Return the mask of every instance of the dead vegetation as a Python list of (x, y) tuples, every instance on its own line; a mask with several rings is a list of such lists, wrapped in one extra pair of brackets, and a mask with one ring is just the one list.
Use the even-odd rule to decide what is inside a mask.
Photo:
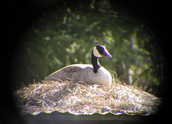
[(68, 112), (76, 115), (85, 114), (90, 115), (95, 113), (104, 114), (111, 113), (117, 115), (121, 114), (136, 115), (134, 114), (147, 115), (152, 114), (156, 112), (160, 103), (160, 99), (153, 95), (145, 92), (137, 88), (127, 85), (122, 85), (114, 82), (111, 86), (107, 87), (96, 85), (89, 85), (82, 83), (73, 83), (69, 81), (65, 82), (52, 81), (50, 82), (34, 83), (17, 90), (15, 94), (17, 97), (19, 105), (23, 114), (27, 114), (29, 113), (35, 115), (42, 112), (50, 113), (54, 111), (63, 112), (61, 113)]

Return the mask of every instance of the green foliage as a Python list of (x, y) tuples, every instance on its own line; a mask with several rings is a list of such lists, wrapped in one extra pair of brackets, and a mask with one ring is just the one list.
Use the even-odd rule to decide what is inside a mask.
[[(129, 84), (134, 85), (144, 89), (145, 90), (152, 90), (152, 87), (156, 87), (160, 83), (158, 78), (156, 72), (161, 65), (156, 66), (158, 69), (154, 69), (154, 62), (158, 59), (153, 56), (155, 56), (157, 53), (155, 48), (156, 44), (151, 44), (151, 40), (155, 39), (154, 35), (148, 34), (147, 30), (150, 30), (146, 27), (145, 27), (141, 21), (128, 17), (119, 17), (117, 13), (110, 8), (110, 4), (106, 1), (102, 0), (96, 4), (94, 0), (87, 8), (80, 6), (76, 12), (76, 8), (71, 6), (71, 7), (64, 4), (60, 8), (59, 6), (54, 8), (54, 11), (44, 12), (38, 22), (33, 24), (31, 28), (22, 39), (21, 51), (18, 51), (14, 61), (15, 61), (14, 69), (16, 69), (14, 76), (17, 82), (32, 82), (33, 78), (39, 81), (49, 74), (67, 65), (77, 63), (90, 63), (91, 53), (92, 48), (97, 44), (101, 44), (107, 47), (107, 48), (112, 55), (113, 59), (104, 58), (100, 60), (100, 63), (106, 68), (115, 72), (117, 72), (118, 76), (124, 75), (124, 78), (120, 79)], [(159, 63), (162, 59), (160, 57)], [(78, 5), (83, 5), (81, 3)], [(154, 57), (154, 60), (151, 59)], [(154, 91), (157, 89), (153, 89)]]

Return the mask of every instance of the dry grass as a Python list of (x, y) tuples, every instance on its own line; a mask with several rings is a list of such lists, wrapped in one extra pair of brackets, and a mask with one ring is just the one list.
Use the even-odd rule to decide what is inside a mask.
[(26, 87), (26, 86), (16, 91), (16, 95), (18, 99), (19, 105), (23, 113), (27, 114), (28, 113), (35, 115), (42, 112), (50, 113), (54, 111), (63, 112), (61, 113), (68, 112), (76, 115), (85, 114), (90, 115), (96, 113), (104, 114), (111, 113), (116, 115), (124, 113), (125, 114), (134, 115), (136, 114), (147, 115), (155, 113), (160, 103), (160, 99), (153, 95), (145, 92), (137, 88), (131, 86), (118, 84), (119, 83), (113, 83), (110, 87), (105, 87), (97, 85), (89, 85), (82, 83), (73, 83), (69, 81), (65, 82), (56, 82), (52, 81), (50, 82), (35, 83)]

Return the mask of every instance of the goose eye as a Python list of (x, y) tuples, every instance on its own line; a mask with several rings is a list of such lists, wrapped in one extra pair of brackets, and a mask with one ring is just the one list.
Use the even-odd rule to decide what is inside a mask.
[(99, 53), (102, 55), (104, 54), (104, 49), (106, 49), (102, 46), (98, 45), (96, 47)]

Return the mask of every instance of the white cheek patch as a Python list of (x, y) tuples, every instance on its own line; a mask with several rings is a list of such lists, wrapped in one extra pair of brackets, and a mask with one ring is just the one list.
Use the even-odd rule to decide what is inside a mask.
[(98, 51), (96, 47), (94, 47), (93, 52), (94, 56), (99, 57), (103, 56), (98, 52)]

